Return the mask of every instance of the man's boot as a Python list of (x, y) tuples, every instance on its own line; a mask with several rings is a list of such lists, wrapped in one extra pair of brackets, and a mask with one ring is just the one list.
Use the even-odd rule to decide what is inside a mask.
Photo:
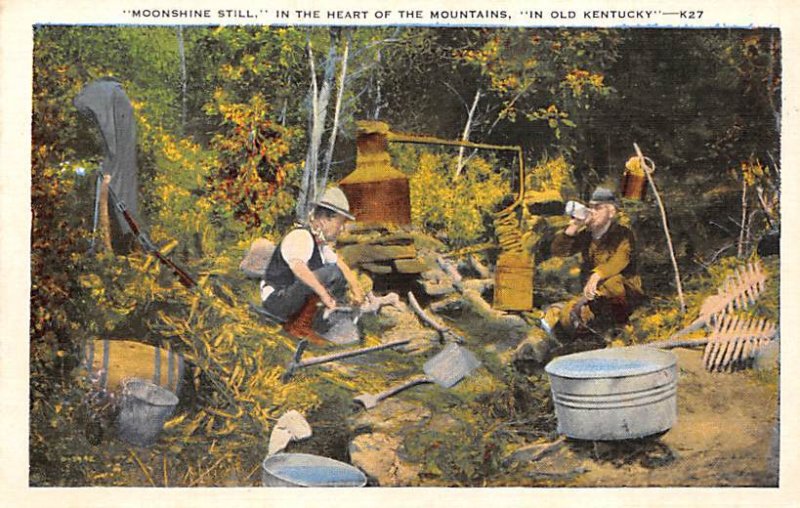
[(312, 295), (306, 301), (302, 308), (294, 315), (289, 318), (284, 325), (284, 330), (291, 335), (298, 338), (304, 338), (313, 344), (318, 346), (330, 344), (314, 331), (312, 325), (320, 300), (318, 296)]

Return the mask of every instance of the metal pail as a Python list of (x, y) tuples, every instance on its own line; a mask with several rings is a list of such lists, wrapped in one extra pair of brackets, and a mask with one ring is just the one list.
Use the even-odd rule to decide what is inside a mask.
[(123, 386), (120, 411), (118, 419), (118, 427), (119, 437), (129, 443), (140, 446), (149, 446), (155, 442), (167, 419), (172, 415), (178, 402), (178, 397), (168, 390), (150, 382), (138, 379), (132, 379), (125, 382)]
[(545, 367), (550, 379), (559, 432), (571, 438), (589, 440), (611, 440), (639, 438), (670, 430), (677, 418), (677, 358), (673, 353), (644, 346), (636, 346), (583, 352), (556, 358)]
[(299, 453), (279, 453), (267, 457), (262, 463), (262, 485), (266, 487), (362, 487), (366, 484), (367, 479), (363, 472), (351, 465), (325, 457)]

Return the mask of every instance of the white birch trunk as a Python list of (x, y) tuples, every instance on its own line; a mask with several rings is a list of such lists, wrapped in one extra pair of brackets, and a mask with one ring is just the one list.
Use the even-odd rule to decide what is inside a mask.
[[(465, 142), (469, 140), (471, 129), (472, 120), (481, 95), (480, 88), (476, 92), (471, 108), (469, 109), (468, 116), (461, 139)], [(463, 146), (459, 148), (459, 153), (456, 168), (455, 176), (458, 178), (463, 170), (464, 163), (463, 159), (465, 150)]]
[(345, 84), (345, 80), (347, 72), (347, 67), (349, 52), (349, 41), (346, 41), (343, 52), (341, 69), (338, 80), (338, 88), (334, 111), (333, 123), (329, 139), (328, 148), (325, 159), (325, 164), (323, 177), (319, 185), (319, 189), (324, 189), (327, 184), (330, 172), (339, 124), (339, 120)]

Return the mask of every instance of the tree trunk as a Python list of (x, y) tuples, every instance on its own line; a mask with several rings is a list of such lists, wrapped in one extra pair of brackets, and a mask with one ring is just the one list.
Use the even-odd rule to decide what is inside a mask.
[[(299, 222), (305, 223), (307, 219), (308, 207), (308, 196), (310, 189), (310, 179), (313, 173), (314, 179), (316, 176), (316, 160), (313, 147), (313, 143), (310, 138), (309, 146), (307, 150), (300, 191), (297, 199), (296, 210), (296, 215)], [(307, 40), (307, 49), (311, 78), (311, 84), (309, 98), (311, 112), (309, 120), (309, 132), (313, 131), (314, 125), (314, 121), (317, 116), (317, 86), (316, 71), (312, 46), (310, 40)]]
[(737, 253), (737, 257), (741, 258), (743, 256), (744, 250), (745, 231), (747, 226), (746, 222), (747, 218), (747, 182), (744, 174), (742, 174), (743, 185), (742, 188), (742, 214), (740, 228), (740, 232)]
[(345, 44), (342, 57), (342, 67), (339, 75), (337, 96), (334, 109), (333, 125), (332, 126), (325, 161), (324, 174), (319, 186), (320, 189), (324, 189), (327, 184), (331, 168), (336, 139), (339, 126), (339, 120), (345, 84), (349, 51), (349, 39)]
[(177, 26), (178, 49), (180, 61), (181, 77), (181, 133), (184, 134), (185, 132), (187, 112), (187, 74), (185, 54), (184, 40), (182, 26)]
[[(472, 120), (481, 95), (480, 88), (476, 92), (471, 108), (469, 109), (468, 116), (462, 136), (462, 141), (468, 141), (470, 136)], [(463, 146), (459, 148), (459, 153), (456, 168), (455, 176), (458, 177), (462, 173), (464, 163), (463, 158), (465, 150)]]
[[(383, 106), (382, 104), (381, 81), (380, 74), (380, 70), (376, 74), (376, 91), (375, 110), (373, 118), (375, 120), (379, 120), (380, 112)], [(381, 52), (379, 49), (376, 53), (376, 61), (380, 69), (381, 55)]]
[(309, 141), (301, 188), (297, 203), (296, 212), (299, 221), (306, 222), (308, 214), (311, 209), (311, 203), (317, 198), (317, 179), (319, 163), (319, 155), (335, 68), (336, 52), (336, 36), (332, 29), (331, 34), (331, 42), (322, 87), (318, 88), (313, 52), (310, 39), (307, 44), (311, 75), (311, 96), (310, 100), (311, 112), (309, 120)]

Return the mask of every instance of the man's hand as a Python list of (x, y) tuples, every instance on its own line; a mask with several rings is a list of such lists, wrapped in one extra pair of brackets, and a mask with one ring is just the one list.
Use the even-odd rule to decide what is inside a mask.
[(336, 300), (332, 298), (330, 294), (326, 293), (322, 295), (321, 294), (320, 299), (323, 304), (329, 310), (334, 310), (337, 306)]
[(574, 236), (585, 224), (585, 220), (583, 219), (572, 218), (564, 232), (568, 236)]
[(350, 287), (352, 297), (355, 304), (359, 305), (363, 303), (365, 299), (365, 296), (362, 290), (358, 284), (356, 284)]
[(588, 300), (592, 300), (596, 297), (597, 287), (601, 278), (599, 273), (594, 272), (589, 278), (583, 290), (584, 297)]

